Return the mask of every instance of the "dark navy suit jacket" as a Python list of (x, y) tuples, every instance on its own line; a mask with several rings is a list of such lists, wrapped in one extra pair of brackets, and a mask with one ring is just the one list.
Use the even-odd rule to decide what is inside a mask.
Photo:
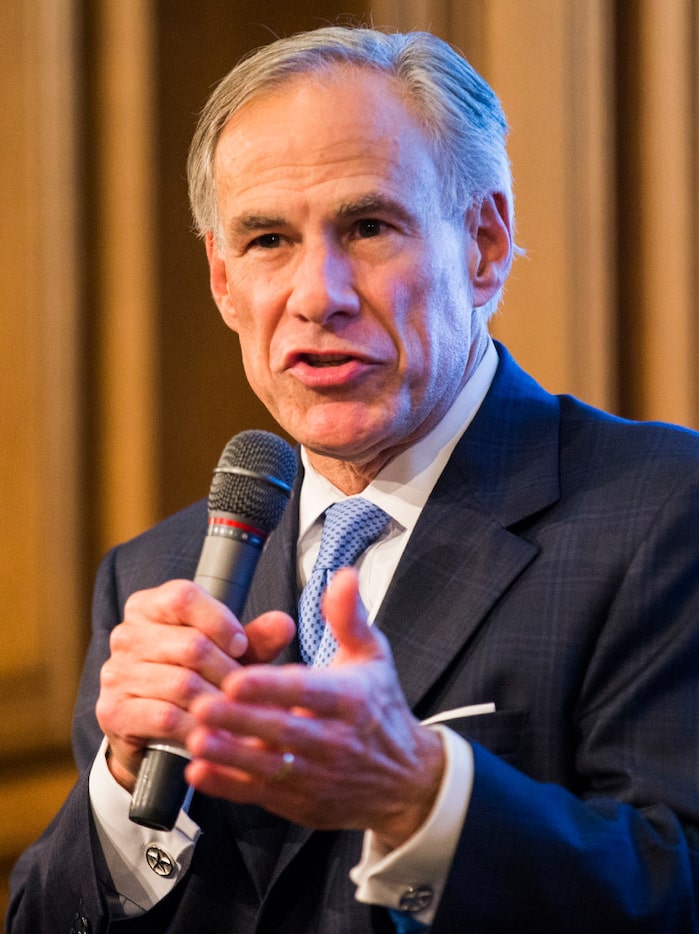
[[(689, 431), (617, 420), (568, 397), (545, 394), (499, 347), (501, 362), (492, 388), (444, 471), (412, 535), (376, 620), (389, 639), (405, 695), (419, 718), (470, 704), (495, 702), (497, 712), (449, 723), (473, 743), (476, 779), (469, 811), (433, 928), (434, 934), (490, 932), (699, 932), (699, 437)], [(91, 826), (86, 781), (83, 777), (53, 824), (16, 867), (8, 926), (12, 934), (68, 931), (187, 932), (354, 934), (392, 929), (386, 911), (357, 904), (347, 872), (360, 856), (361, 834), (308, 831), (254, 808), (198, 797), (191, 812), (203, 829), (189, 874), (163, 902), (138, 920), (109, 922), (105, 909), (108, 879)], [(94, 630), (75, 718), (75, 756), (85, 776), (101, 739), (94, 715), (100, 665), (108, 655), (108, 637), (131, 591), (176, 577), (192, 577), (205, 531), (206, 505), (201, 502), (107, 555), (100, 571), (94, 606)], [(293, 501), (261, 558), (245, 617), (273, 608), (296, 613), (295, 554), (297, 511)], [(297, 659), (293, 645), (284, 659)]]

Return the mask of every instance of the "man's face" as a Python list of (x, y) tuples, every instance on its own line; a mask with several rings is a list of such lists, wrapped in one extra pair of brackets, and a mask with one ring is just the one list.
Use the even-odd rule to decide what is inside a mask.
[(227, 324), (239, 334), (246, 374), (251, 386), (282, 427), (312, 452), (356, 465), (382, 465), (402, 447), (427, 433), (443, 415), (467, 377), (472, 346), (483, 337), (473, 303), (483, 304), (471, 284), (479, 259), (477, 219), (444, 217), (438, 171), (424, 135), (402, 100), (400, 88), (386, 77), (355, 69), (317, 78), (304, 76), (249, 103), (227, 123), (216, 151), (216, 190), (224, 244), (208, 244), (213, 294)]

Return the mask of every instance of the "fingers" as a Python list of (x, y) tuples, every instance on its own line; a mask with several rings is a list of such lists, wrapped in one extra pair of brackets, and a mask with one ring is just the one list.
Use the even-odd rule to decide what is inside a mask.
[[(223, 692), (197, 698), (190, 707), (196, 725), (188, 735), (187, 746), (193, 758), (187, 769), (187, 780), (201, 791), (241, 803), (250, 801), (292, 820), (319, 828), (372, 828), (393, 846), (409, 836), (425, 818), (437, 792), (443, 766), (441, 743), (435, 732), (421, 726), (407, 707), (392, 666), (384, 659), (316, 670), (297, 665), (248, 667), (226, 678)], [(293, 757), (293, 766), (285, 765), (284, 756)]]
[(191, 581), (171, 581), (159, 587), (133, 594), (127, 602), (123, 622), (113, 630), (110, 639), (111, 655), (101, 670), (101, 686), (96, 708), (98, 721), (109, 741), (112, 752), (122, 770), (133, 773), (137, 770), (144, 744), (153, 738), (182, 741), (194, 723), (187, 710), (194, 697), (217, 689), (228, 674), (238, 666), (238, 658), (248, 649), (248, 640), (242, 625), (228, 609)]
[[(306, 716), (311, 710), (314, 716), (335, 720), (348, 720), (355, 722), (363, 720), (362, 709), (365, 705), (365, 694), (372, 679), (372, 673), (361, 666), (335, 666), (324, 669), (311, 669), (303, 665), (251, 666), (232, 673), (222, 683), (223, 694), (214, 694), (206, 710), (214, 712), (216, 697), (222, 702), (258, 710), (263, 718), (266, 710), (286, 710)], [(200, 715), (203, 707), (196, 706), (196, 716)]]
[(246, 629), (226, 607), (192, 581), (168, 581), (159, 587), (134, 593), (126, 602), (124, 621), (112, 631), (110, 642), (111, 655), (102, 668), (100, 695), (97, 704), (97, 717), (118, 762), (130, 772), (137, 771), (144, 744), (154, 738), (182, 742), (195, 723), (188, 710), (194, 698), (216, 691), (228, 675), (245, 663), (271, 661), (294, 636), (294, 622), (284, 613), (268, 613), (256, 620)]
[[(151, 660), (189, 667), (206, 675), (205, 665), (212, 664), (210, 681), (216, 685), (224, 675), (216, 667), (221, 658), (211, 649), (216, 646), (227, 660), (236, 659), (243, 663), (270, 662), (291, 642), (295, 633), (294, 621), (285, 613), (270, 611), (243, 627), (230, 610), (191, 581), (171, 581), (158, 588), (133, 594), (126, 603), (124, 624), (137, 625), (139, 642)], [(122, 647), (119, 639), (125, 639), (128, 646), (136, 638), (132, 630), (116, 627), (112, 634), (112, 650)], [(164, 637), (163, 624), (172, 627)]]
[(323, 758), (330, 731), (334, 741), (338, 739), (342, 726), (342, 719), (331, 717), (323, 718), (318, 716), (318, 712), (297, 706), (281, 706), (276, 699), (267, 696), (261, 703), (231, 701), (220, 693), (205, 698), (201, 696), (193, 706), (191, 713), (201, 728), (193, 730), (188, 739), (188, 748), (193, 755), (211, 758), (217, 761), (222, 736), (230, 737), (233, 745), (239, 741), (246, 743), (253, 740), (270, 747), (282, 749), (290, 745), (302, 746), (316, 757)]
[[(211, 788), (210, 781), (211, 773), (220, 776), (224, 769), (228, 781), (233, 780), (239, 785), (262, 782), (275, 784), (295, 771), (297, 778), (301, 771), (301, 757), (288, 752), (267, 746), (252, 738), (248, 739), (234, 736), (224, 731), (211, 731), (207, 744), (209, 754), (205, 762), (202, 758), (194, 760), (191, 769), (192, 776), (197, 782), (207, 781), (207, 788)], [(230, 765), (231, 760), (236, 762), (235, 767)]]
[(258, 758), (246, 769), (239, 769), (202, 760), (190, 762), (185, 771), (186, 781), (198, 790), (213, 797), (224, 798), (243, 804), (250, 803), (264, 807), (269, 811), (299, 822), (313, 823), (307, 816), (306, 796), (295, 781), (302, 775), (300, 760), (295, 757), (291, 775), (294, 781), (279, 778), (280, 772), (288, 771), (288, 767), (284, 770), (285, 752), (267, 752), (263, 760)]
[(111, 656), (102, 669), (102, 690), (108, 696), (158, 699), (186, 710), (197, 693), (218, 687), (224, 679), (237, 665), (236, 660), (248, 648), (248, 641), (242, 626), (229, 610), (190, 581), (172, 581), (160, 587), (136, 593), (126, 602), (124, 622), (113, 630), (110, 640)]
[(125, 606), (125, 623), (133, 622), (140, 625), (144, 622), (153, 622), (161, 625), (184, 626), (195, 629), (231, 658), (238, 658), (247, 648), (247, 639), (244, 628), (230, 610), (194, 582), (182, 580), (173, 580), (153, 589), (136, 592), (129, 597)]

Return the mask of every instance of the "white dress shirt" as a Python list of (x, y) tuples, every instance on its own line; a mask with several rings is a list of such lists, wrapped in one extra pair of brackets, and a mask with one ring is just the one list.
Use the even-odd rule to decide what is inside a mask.
[[(490, 341), (481, 361), (440, 423), (427, 435), (388, 463), (361, 495), (382, 508), (392, 518), (381, 536), (357, 561), (360, 595), (373, 621), (418, 518), (454, 448), (483, 401), (497, 369), (497, 352)], [(445, 773), (435, 806), (424, 825), (405, 844), (390, 853), (380, 849), (370, 831), (365, 834), (362, 859), (350, 874), (357, 887), (356, 897), (362, 901), (398, 909), (401, 895), (407, 888), (428, 887), (435, 893), (431, 904), (414, 918), (428, 925), (432, 920), (450, 867), (468, 805), (473, 782), (473, 758), (469, 743), (439, 723), (439, 715), (429, 719), (442, 738), (446, 755)], [(105, 759), (106, 742), (102, 745), (90, 774), (90, 799), (98, 835), (124, 911), (129, 915), (141, 914), (166, 895), (188, 869), (200, 829), (183, 811), (171, 832), (154, 831), (135, 824), (128, 819), (130, 796), (112, 777)], [(345, 496), (311, 467), (303, 450), (305, 472), (299, 507), (298, 585), (303, 588), (319, 551), (323, 511)], [(148, 864), (148, 850), (155, 845), (167, 854), (173, 866), (170, 877), (159, 876)]]

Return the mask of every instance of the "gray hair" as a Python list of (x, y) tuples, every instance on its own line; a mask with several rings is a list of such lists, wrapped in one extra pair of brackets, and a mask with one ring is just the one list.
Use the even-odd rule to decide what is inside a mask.
[(498, 98), (488, 84), (463, 57), (442, 40), (426, 32), (390, 33), (364, 27), (329, 26), (275, 41), (244, 58), (218, 84), (201, 113), (188, 158), (189, 193), (195, 227), (201, 237), (211, 232), (216, 242), (223, 244), (216, 199), (214, 169), (216, 148), (223, 129), (234, 114), (250, 100), (300, 75), (324, 73), (343, 65), (375, 70), (398, 80), (404, 86), (411, 109), (430, 142), (441, 175), (445, 210), (456, 217), (489, 193), (503, 193), (512, 225), (514, 221), (511, 169), (506, 147), (507, 122)]

